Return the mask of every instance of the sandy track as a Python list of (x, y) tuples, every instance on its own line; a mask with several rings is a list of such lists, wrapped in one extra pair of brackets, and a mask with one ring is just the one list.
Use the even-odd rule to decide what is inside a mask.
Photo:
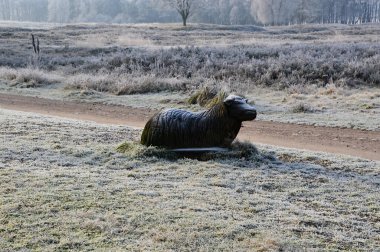
[[(255, 121), (251, 122), (245, 122), (242, 129), (239, 134), (238, 138), (242, 140), (248, 140), (254, 143), (260, 143), (293, 148), (329, 152), (339, 154), (345, 154), (375, 160), (380, 160), (380, 132), (341, 128), (322, 127), (282, 123), (263, 121)], [(24, 96), (5, 94), (0, 94), (0, 108), (44, 114), (82, 120), (87, 120), (105, 124), (118, 124), (141, 128), (152, 114), (157, 111), (152, 110), (147, 110), (121, 106), (106, 105), (93, 103), (83, 103), (68, 101), (63, 101)]]

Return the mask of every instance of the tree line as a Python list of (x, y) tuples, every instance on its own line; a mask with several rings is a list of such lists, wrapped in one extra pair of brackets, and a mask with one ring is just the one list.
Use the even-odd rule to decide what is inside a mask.
[[(281, 25), (311, 23), (338, 23), (347, 24), (380, 23), (380, 0), (0, 0), (0, 20), (50, 22), (66, 23), (79, 22), (134, 23), (165, 22), (175, 22), (184, 21), (184, 26), (188, 18), (190, 22), (232, 25), (259, 24), (264, 25)], [(186, 7), (189, 3), (191, 8), (189, 13), (183, 12), (177, 6)], [(186, 15), (186, 19), (184, 20), (182, 15)]]
[(255, 20), (263, 24), (272, 25), (296, 24), (309, 23), (332, 23), (351, 24), (374, 23), (380, 23), (380, 0), (252, 0), (251, 3), (252, 3), (251, 7), (254, 11)]

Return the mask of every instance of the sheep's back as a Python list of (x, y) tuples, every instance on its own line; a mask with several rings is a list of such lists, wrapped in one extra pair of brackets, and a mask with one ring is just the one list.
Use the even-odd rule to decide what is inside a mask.
[[(141, 143), (145, 145), (162, 146), (172, 148), (203, 147), (220, 146), (229, 145), (235, 137), (240, 128), (241, 124), (239, 123), (233, 122), (233, 133), (229, 134), (225, 131), (231, 131), (228, 126), (232, 122), (227, 118), (214, 118), (206, 112), (196, 113), (178, 109), (169, 109), (161, 112), (155, 115), (149, 120), (144, 129), (141, 140)], [(231, 138), (233, 139), (226, 142), (226, 133), (229, 140)]]

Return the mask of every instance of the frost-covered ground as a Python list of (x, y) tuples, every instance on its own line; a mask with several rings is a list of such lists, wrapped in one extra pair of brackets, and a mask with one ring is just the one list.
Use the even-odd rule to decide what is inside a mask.
[(5, 250), (100, 250), (229, 250), (353, 250), (374, 251), (380, 247), (380, 176), (380, 163), (341, 156), (276, 148), (269, 146), (258, 146), (259, 151), (249, 158), (221, 158), (205, 161), (186, 159), (170, 160), (158, 157), (125, 155), (115, 151), (118, 144), (126, 140), (137, 140), (141, 132), (121, 126), (109, 126), (71, 120), (66, 120), (0, 109), (0, 249)]
[(380, 88), (348, 89), (329, 85), (325, 87), (311, 87), (307, 90), (303, 91), (290, 91), (286, 92), (280, 91), (270, 91), (263, 89), (257, 89), (257, 93), (251, 96), (251, 100), (255, 101), (260, 112), (259, 120), (267, 120), (281, 122), (285, 122), (323, 126), (341, 127), (370, 130), (380, 130)]

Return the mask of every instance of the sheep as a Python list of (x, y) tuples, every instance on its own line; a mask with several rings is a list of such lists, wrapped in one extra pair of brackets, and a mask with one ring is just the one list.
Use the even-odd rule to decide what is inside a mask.
[(257, 114), (255, 107), (249, 104), (247, 99), (234, 95), (230, 95), (223, 101), (218, 103), (205, 112), (194, 113), (178, 109), (173, 109), (165, 110), (154, 115), (145, 125), (141, 138), (141, 144), (148, 146), (157, 146), (171, 149), (178, 148), (188, 148), (229, 147), (237, 135), (241, 127), (243, 121), (255, 120)]

